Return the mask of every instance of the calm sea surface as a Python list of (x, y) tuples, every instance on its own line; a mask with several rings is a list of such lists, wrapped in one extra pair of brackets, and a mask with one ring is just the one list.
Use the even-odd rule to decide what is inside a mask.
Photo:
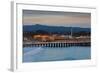
[(24, 47), (23, 50), (23, 62), (34, 62), (49, 61), (56, 61), (71, 60), (80, 60), (87, 59), (91, 59), (91, 48), (89, 47), (71, 47), (57, 48), (43, 47)]

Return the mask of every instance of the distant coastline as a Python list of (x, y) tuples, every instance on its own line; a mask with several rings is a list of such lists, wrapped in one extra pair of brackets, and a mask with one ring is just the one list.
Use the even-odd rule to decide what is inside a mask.
[(91, 28), (87, 28), (79, 27), (72, 27), (58, 26), (49, 26), (41, 24), (36, 24), (34, 25), (23, 25), (23, 32), (29, 32), (34, 31), (41, 30), (49, 32), (70, 32), (71, 29), (73, 29), (73, 32), (81, 32), (79, 31), (91, 32)]

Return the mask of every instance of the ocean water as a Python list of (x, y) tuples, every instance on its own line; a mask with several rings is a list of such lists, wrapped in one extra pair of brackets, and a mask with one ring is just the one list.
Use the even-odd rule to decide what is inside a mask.
[(23, 62), (40, 62), (45, 61), (43, 62), (48, 61), (60, 61), (67, 60), (65, 61), (69, 60), (73, 61), (74, 60), (80, 60), (91, 59), (91, 48), (89, 47), (69, 47), (57, 48), (43, 47), (24, 47), (23, 50)]

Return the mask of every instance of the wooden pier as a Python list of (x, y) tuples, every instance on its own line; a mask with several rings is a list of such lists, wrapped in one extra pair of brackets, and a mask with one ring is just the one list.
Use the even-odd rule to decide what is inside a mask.
[(89, 39), (85, 40), (87, 39), (82, 40), (78, 39), (80, 40), (71, 40), (59, 41), (45, 42), (25, 42), (23, 43), (23, 47), (52, 47), (50, 48), (59, 47), (65, 47), (78, 46), (90, 46), (91, 44), (90, 40)]

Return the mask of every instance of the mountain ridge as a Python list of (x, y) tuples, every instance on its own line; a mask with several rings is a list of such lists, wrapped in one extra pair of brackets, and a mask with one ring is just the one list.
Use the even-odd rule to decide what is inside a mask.
[(56, 32), (61, 33), (65, 33), (68, 32), (66, 33), (71, 32), (71, 30), (76, 33), (77, 32), (91, 32), (91, 28), (86, 28), (76, 27), (72, 27), (58, 26), (51, 26), (38, 24), (34, 24), (36, 25), (23, 25), (23, 31), (26, 32), (35, 32), (39, 30), (46, 31), (50, 33), (55, 33)]

